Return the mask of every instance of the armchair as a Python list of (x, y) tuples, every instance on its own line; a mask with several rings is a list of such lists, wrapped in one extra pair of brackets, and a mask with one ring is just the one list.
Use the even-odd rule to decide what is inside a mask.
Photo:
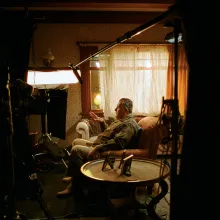
[(79, 135), (80, 133), (80, 138), (91, 141), (92, 143), (96, 138), (98, 136), (94, 135), (96, 136), (92, 136), (92, 130), (90, 128), (90, 124), (89, 120), (83, 120), (79, 122), (78, 122), (76, 127), (76, 131)]
[(76, 132), (81, 135), (80, 138), (93, 142), (97, 138), (98, 134), (102, 132), (100, 125), (100, 123), (91, 119), (81, 119), (83, 120), (79, 121), (76, 127)]
[[(159, 118), (157, 117), (139, 116), (135, 116), (135, 119), (138, 123), (142, 130), (137, 146), (134, 146), (134, 149), (127, 149), (126, 152), (128, 154), (132, 154), (135, 156), (133, 157), (145, 158), (156, 159), (157, 157), (157, 152), (160, 142), (161, 144), (162, 139), (166, 137), (168, 135), (168, 131), (166, 126), (160, 123), (158, 123)], [(95, 121), (87, 119), (83, 119), (78, 123), (76, 127), (76, 131), (81, 135), (81, 138), (88, 140), (93, 142), (97, 137), (98, 134), (101, 133), (101, 129), (99, 124), (100, 123)], [(125, 150), (119, 150), (115, 151), (112, 151), (116, 156), (120, 157), (124, 151)], [(105, 157), (108, 152), (108, 151), (101, 154), (102, 157)]]
[[(135, 139), (134, 145), (134, 149), (126, 149), (126, 156), (133, 154), (134, 158), (142, 158), (153, 159), (153, 160), (157, 159), (157, 154), (158, 148), (163, 139), (169, 137), (169, 132), (168, 127), (163, 124), (160, 117), (144, 117), (146, 116), (138, 117), (136, 115), (135, 119), (138, 123), (141, 128), (140, 130), (139, 137)], [(84, 119), (76, 126), (81, 135), (84, 134), (84, 137), (89, 138), (86, 140), (96, 140), (98, 133), (99, 123), (92, 120)], [(126, 187), (120, 190), (116, 189), (112, 190), (109, 194), (110, 198), (120, 198), (125, 195), (130, 195), (131, 189)], [(96, 198), (100, 193), (100, 189), (98, 185), (96, 189), (93, 185), (91, 188), (91, 181), (88, 185), (88, 179), (84, 179), (82, 187), (87, 189), (87, 195), (91, 194), (94, 195), (94, 191), (95, 189)], [(115, 156), (120, 158), (123, 154), (125, 150), (114, 150), (116, 151), (111, 150), (111, 153), (114, 153)], [(101, 158), (105, 158), (109, 151), (106, 151), (100, 154)], [(152, 193), (153, 186), (148, 185), (147, 189), (148, 193)], [(102, 204), (105, 204), (109, 202), (107, 199), (106, 203), (102, 198)], [(82, 131), (86, 126), (86, 130)], [(92, 129), (94, 125), (94, 130)], [(94, 196), (92, 197), (94, 200)], [(97, 192), (98, 189), (98, 194)]]

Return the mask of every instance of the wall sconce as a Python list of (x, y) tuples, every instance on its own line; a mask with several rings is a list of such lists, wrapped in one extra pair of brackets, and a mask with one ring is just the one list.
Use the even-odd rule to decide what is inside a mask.
[[(42, 89), (52, 89), (57, 87), (58, 86), (78, 83), (79, 81), (73, 72), (71, 68), (59, 68), (45, 67), (41, 67), (39, 68), (29, 68), (27, 76), (27, 83), (35, 88)], [(81, 73), (79, 69), (77, 71), (81, 77)]]

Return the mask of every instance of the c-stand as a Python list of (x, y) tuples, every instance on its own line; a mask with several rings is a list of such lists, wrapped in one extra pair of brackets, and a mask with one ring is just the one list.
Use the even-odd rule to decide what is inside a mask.
[[(15, 177), (14, 168), (13, 147), (13, 139), (14, 131), (13, 127), (12, 110), (11, 100), (10, 87), (10, 75), (8, 72), (8, 78), (6, 88), (6, 92), (5, 97), (2, 98), (1, 107), (1, 116), (7, 119), (2, 122), (4, 122), (1, 126), (5, 126), (6, 133), (4, 133), (5, 137), (2, 138), (6, 140), (6, 141), (2, 143), (5, 144), (5, 150), (6, 156), (9, 160), (7, 161), (8, 169), (7, 176), (5, 177), (5, 181), (7, 181), (8, 187), (5, 194), (4, 192), (4, 203), (7, 208), (7, 212), (4, 206), (3, 211), (4, 209), (3, 215), (8, 217), (8, 219), (13, 219), (16, 213), (15, 204)], [(4, 187), (7, 184), (3, 184)]]
[[(34, 173), (30, 175), (29, 176), (28, 178), (30, 182), (30, 186), (31, 194), (30, 199), (35, 200), (39, 203), (40, 207), (43, 211), (48, 220), (54, 220), (54, 218), (47, 207), (43, 199), (42, 198), (43, 189), (42, 189), (40, 184), (39, 184), (37, 175), (38, 174)], [(20, 219), (25, 220), (27, 219), (25, 215), (16, 211), (14, 219)], [(22, 161), (19, 161), (23, 167), (26, 171), (27, 172), (28, 172), (28, 168), (26, 164)], [(16, 159), (16, 155), (14, 155), (15, 160)]]
[[(28, 127), (25, 118), (25, 105), (22, 105), (25, 103), (23, 95), (28, 93), (25, 91), (20, 91), (22, 90), (33, 91), (29, 89), (31, 86), (27, 84), (20, 80), (16, 80), (15, 84), (11, 84), (10, 79), (10, 75), (8, 72), (8, 77), (5, 94), (1, 98), (0, 107), (1, 113), (0, 118), (1, 126), (3, 126), (3, 137), (1, 133), (1, 140), (3, 140), (3, 148), (5, 148), (4, 152), (7, 159), (7, 172), (3, 173), (7, 175), (3, 180), (3, 185), (5, 192), (1, 193), (1, 198), (4, 202), (3, 209), (3, 213), (1, 213), (1, 219), (9, 220), (18, 219), (26, 219), (26, 215), (19, 213), (16, 209), (16, 192), (18, 188), (17, 184), (22, 177), (24, 176), (25, 181), (29, 184), (31, 191), (31, 197), (37, 200), (46, 217), (50, 220), (54, 220), (53, 216), (52, 216), (43, 200), (41, 196), (43, 191), (38, 181), (33, 156), (30, 152), (32, 147), (29, 143)], [(16, 149), (22, 145), (24, 145), (23, 149)], [(19, 177), (17, 181), (15, 173)], [(16, 172), (15, 168), (14, 163), (16, 163)], [(21, 170), (18, 169), (21, 167)], [(21, 83), (23, 84), (21, 87)]]
[[(40, 144), (44, 146), (45, 146), (49, 143), (52, 143), (51, 134), (48, 133), (48, 129), (46, 128), (48, 128), (47, 113), (47, 108), (48, 104), (50, 101), (50, 96), (49, 91), (45, 90), (40, 90), (40, 95), (45, 102), (45, 112), (41, 114), (42, 131), (42, 134), (38, 141), (38, 144)], [(35, 156), (37, 156), (36, 154)]]
[(39, 92), (41, 97), (45, 104), (45, 109), (44, 113), (41, 114), (42, 132), (41, 136), (38, 140), (38, 145), (41, 148), (42, 152), (37, 153), (33, 156), (37, 159), (39, 157), (48, 155), (54, 159), (56, 160), (59, 159), (61, 160), (65, 167), (66, 169), (68, 166), (65, 161), (64, 158), (66, 155), (66, 153), (69, 157), (69, 152), (64, 149), (60, 148), (58, 144), (53, 141), (51, 137), (51, 133), (48, 133), (48, 116), (47, 114), (48, 104), (50, 101), (50, 91), (48, 90), (40, 90)]
[[(29, 176), (31, 190), (32, 192), (31, 199), (33, 199), (37, 201), (39, 203), (40, 207), (43, 211), (48, 220), (54, 220), (54, 218), (50, 212), (41, 196), (43, 192), (43, 191), (40, 184), (38, 182), (37, 174), (35, 173)], [(27, 219), (24, 214), (20, 213), (17, 212), (17, 217), (14, 219), (19, 219), (18, 217), (19, 215), (20, 219)], [(24, 162), (22, 162), (24, 169), (28, 170), (28, 168), (26, 167)]]

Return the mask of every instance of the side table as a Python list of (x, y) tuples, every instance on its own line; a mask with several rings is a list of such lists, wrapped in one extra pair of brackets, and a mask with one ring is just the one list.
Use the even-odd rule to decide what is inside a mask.
[(84, 164), (81, 168), (81, 172), (87, 177), (92, 180), (101, 182), (107, 186), (105, 187), (109, 190), (115, 187), (119, 188), (127, 187), (127, 186), (131, 188), (131, 190), (139, 186), (146, 186), (150, 188), (156, 183), (159, 183), (161, 187), (161, 192), (157, 196), (153, 197), (151, 201), (146, 206), (148, 214), (152, 219), (158, 220), (162, 219), (156, 214), (154, 206), (167, 194), (168, 190), (168, 185), (165, 180), (170, 174), (170, 168), (166, 164), (162, 164), (155, 160), (147, 159), (143, 159), (133, 158), (131, 166), (131, 176), (121, 175), (121, 170), (119, 167), (120, 162), (120, 158), (116, 158), (113, 170), (108, 165), (102, 172), (102, 167), (105, 159), (100, 159), (88, 162)]

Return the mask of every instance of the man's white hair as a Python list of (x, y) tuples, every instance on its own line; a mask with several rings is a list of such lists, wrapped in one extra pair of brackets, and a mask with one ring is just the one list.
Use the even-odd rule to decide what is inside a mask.
[(123, 107), (130, 113), (132, 113), (133, 108), (133, 104), (132, 100), (131, 100), (127, 98), (121, 98), (119, 101), (121, 102)]

